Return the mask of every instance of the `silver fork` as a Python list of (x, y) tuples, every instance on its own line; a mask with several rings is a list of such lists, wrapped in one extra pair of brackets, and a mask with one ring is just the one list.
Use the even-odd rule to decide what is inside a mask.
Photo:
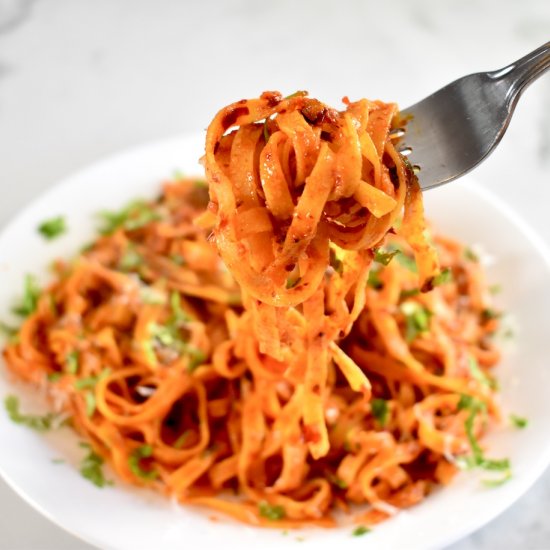
[(405, 124), (403, 129), (398, 131), (400, 152), (408, 158), (418, 176), (423, 191), (449, 182), (465, 174), (484, 160), (496, 147), (505, 133), (518, 100), (528, 85), (550, 68), (550, 41), (542, 46), (513, 63), (497, 71), (477, 73), (462, 77), (401, 112)]

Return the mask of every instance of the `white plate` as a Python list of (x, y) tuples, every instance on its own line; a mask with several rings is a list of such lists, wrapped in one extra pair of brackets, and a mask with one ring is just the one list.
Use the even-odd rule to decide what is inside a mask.
[[(426, 193), (427, 214), (441, 231), (470, 243), (480, 242), (495, 260), (488, 269), (490, 280), (504, 285), (499, 304), (513, 315), (517, 328), (514, 349), (509, 350), (499, 371), (505, 416), (511, 411), (529, 417), (529, 427), (521, 431), (508, 428), (499, 430), (485, 440), (490, 456), (511, 458), (515, 477), (497, 490), (482, 488), (477, 477), (461, 473), (450, 487), (435, 492), (421, 504), (380, 525), (364, 537), (351, 537), (351, 527), (331, 530), (311, 529), (285, 535), (279, 530), (256, 529), (222, 519), (214, 524), (202, 510), (177, 506), (149, 492), (132, 489), (119, 482), (114, 488), (98, 489), (80, 476), (77, 466), (83, 452), (68, 428), (44, 437), (9, 421), (4, 411), (0, 411), (0, 471), (11, 486), (33, 506), (58, 525), (93, 544), (103, 547), (132, 549), (205, 548), (273, 549), (287, 547), (324, 549), (343, 548), (438, 548), (450, 543), (487, 523), (524, 493), (546, 467), (550, 458), (550, 415), (548, 331), (550, 324), (550, 260), (542, 242), (505, 205), (467, 179)], [(42, 281), (48, 278), (47, 266), (54, 257), (71, 255), (94, 236), (94, 214), (100, 210), (121, 208), (130, 198), (156, 195), (161, 181), (171, 176), (176, 168), (188, 174), (201, 174), (197, 159), (202, 155), (202, 136), (188, 136), (135, 149), (100, 162), (57, 185), (18, 215), (0, 236), (0, 319), (7, 320), (14, 297), (20, 292), (24, 273), (42, 274)], [(36, 233), (38, 223), (59, 213), (67, 217), (69, 233), (48, 244)], [(34, 405), (27, 389), (10, 381), (3, 370), (0, 376), (0, 398), (14, 392), (23, 397), (26, 409)], [(52, 464), (55, 457), (65, 457), (67, 464)]]

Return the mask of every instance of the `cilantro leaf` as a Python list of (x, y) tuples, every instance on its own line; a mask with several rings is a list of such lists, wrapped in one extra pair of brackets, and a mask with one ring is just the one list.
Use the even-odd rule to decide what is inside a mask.
[(79, 355), (78, 351), (74, 350), (66, 356), (66, 371), (71, 374), (77, 374), (79, 367)]
[(397, 249), (386, 252), (380, 249), (376, 249), (374, 256), (374, 261), (383, 265), (383, 266), (387, 266), (396, 255), (401, 252)]
[(371, 531), (371, 529), (365, 526), (361, 525), (353, 529), (352, 536), (356, 537), (361, 536)]
[(472, 356), (468, 356), (468, 365), (470, 372), (475, 380), (482, 385), (490, 388), (495, 389), (496, 385), (495, 380), (491, 379), (480, 367), (476, 359)]
[(106, 368), (98, 375), (81, 378), (75, 381), (74, 384), (75, 388), (79, 390), (88, 389), (93, 389), (99, 381), (107, 377), (110, 373), (112, 369)]
[(389, 416), (389, 410), (387, 400), (379, 398), (371, 399), (371, 410), (372, 414), (381, 427), (386, 426)]
[(134, 245), (128, 245), (124, 253), (120, 259), (118, 265), (118, 269), (126, 272), (135, 270), (140, 267), (143, 263), (143, 258), (136, 249)]
[(105, 211), (98, 213), (104, 223), (98, 231), (103, 235), (110, 235), (120, 228), (128, 231), (132, 231), (143, 227), (151, 222), (160, 220), (160, 215), (155, 211), (153, 207), (143, 200), (138, 200), (131, 203), (119, 211)]
[(434, 287), (448, 283), (453, 280), (453, 275), (451, 269), (447, 267), (442, 270), (438, 274), (433, 277), (432, 283)]
[(286, 281), (286, 289), (291, 289), (295, 287), (300, 283), (301, 279), (301, 277), (288, 277)]
[(371, 269), (368, 276), (367, 285), (370, 287), (378, 290), (378, 289), (382, 288), (383, 284), (379, 276), (379, 272), (380, 271)]
[(463, 252), (465, 258), (470, 261), (475, 262), (479, 262), (479, 258), (477, 254), (470, 248), (466, 247)]
[(274, 521), (280, 520), (285, 518), (286, 514), (285, 510), (282, 506), (278, 505), (272, 505), (265, 501), (261, 501), (258, 505), (259, 512), (261, 516), (267, 519)]
[(33, 313), (37, 307), (40, 294), (40, 290), (33, 275), (28, 274), (25, 276), (24, 287), (24, 293), (22, 298), (20, 304), (13, 308), (13, 312), (19, 316), (26, 317)]
[(96, 409), (96, 402), (95, 393), (92, 391), (87, 391), (84, 395), (86, 407), (86, 413), (89, 418), (93, 416)]
[(141, 459), (146, 458), (150, 458), (153, 454), (153, 449), (151, 445), (145, 444), (135, 449), (128, 459), (128, 465), (133, 474), (137, 477), (148, 480), (153, 480), (157, 478), (159, 474), (154, 470), (144, 470), (141, 466)]
[(57, 414), (49, 413), (43, 416), (33, 415), (27, 415), (20, 412), (20, 407), (19, 400), (15, 395), (10, 395), (5, 398), (4, 404), (9, 417), (14, 423), (21, 424), (40, 432), (44, 432), (50, 430), (52, 427), (53, 421), (57, 418)]
[(38, 227), (38, 230), (44, 238), (48, 240), (52, 240), (66, 232), (67, 228), (65, 220), (63, 216), (58, 216), (42, 222)]
[(113, 483), (105, 478), (102, 467), (104, 463), (104, 459), (98, 454), (94, 452), (90, 445), (86, 443), (82, 443), (80, 446), (89, 450), (88, 454), (82, 459), (80, 466), (80, 472), (83, 477), (91, 482), (98, 487), (102, 488), (108, 485), (112, 485)]
[(528, 419), (514, 414), (510, 414), (510, 420), (513, 425), (517, 428), (519, 429), (523, 429), (527, 427), (528, 425)]
[(19, 330), (18, 328), (10, 326), (9, 325), (5, 323), (0, 321), (0, 333), (5, 336), (8, 342), (15, 342), (17, 339), (18, 334)]
[(401, 304), (400, 308), (405, 318), (405, 337), (408, 343), (416, 339), (419, 335), (428, 331), (430, 326), (430, 321), (432, 316), (432, 312), (417, 302), (413, 301), (407, 301)]

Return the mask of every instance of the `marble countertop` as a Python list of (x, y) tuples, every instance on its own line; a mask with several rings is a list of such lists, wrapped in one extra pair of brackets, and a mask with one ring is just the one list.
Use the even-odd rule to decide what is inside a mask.
[[(337, 103), (342, 96), (393, 99), (406, 106), (462, 74), (501, 67), (550, 39), (550, 3), (546, 0), (483, 0), (323, 1), (319, 0), (263, 2), (256, 0), (197, 1), (159, 0), (0, 0), (0, 215), (0, 227), (36, 195), (66, 175), (103, 156), (132, 145), (206, 127), (212, 114), (229, 100), (253, 96), (268, 88), (289, 92), (304, 88), (327, 102)], [(550, 73), (526, 91), (500, 147), (475, 173), (475, 179), (510, 203), (550, 244)], [(453, 546), (451, 550), (528, 549), (550, 548), (550, 471), (515, 505), (483, 529)], [(43, 519), (0, 480), (0, 548), (58, 550), (91, 548)]]

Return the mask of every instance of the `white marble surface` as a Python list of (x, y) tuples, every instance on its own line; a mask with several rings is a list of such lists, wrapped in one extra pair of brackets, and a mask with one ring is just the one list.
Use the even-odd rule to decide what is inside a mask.
[[(0, 0), (0, 226), (41, 191), (72, 171), (121, 148), (183, 132), (204, 129), (215, 110), (228, 101), (255, 95), (268, 88), (289, 93), (306, 88), (315, 96), (335, 104), (342, 96), (392, 99), (405, 106), (457, 77), (478, 70), (497, 69), (550, 39), (550, 1), (542, 0), (351, 1), (233, 0), (226, 1), (142, 0)], [(501, 146), (475, 174), (480, 183), (496, 192), (519, 211), (550, 243), (550, 73), (525, 93)], [(481, 531), (453, 546), (452, 550), (541, 549), (550, 548), (550, 473), (546, 474), (516, 505)], [(80, 549), (91, 548), (44, 520), (0, 481), (0, 549)]]

